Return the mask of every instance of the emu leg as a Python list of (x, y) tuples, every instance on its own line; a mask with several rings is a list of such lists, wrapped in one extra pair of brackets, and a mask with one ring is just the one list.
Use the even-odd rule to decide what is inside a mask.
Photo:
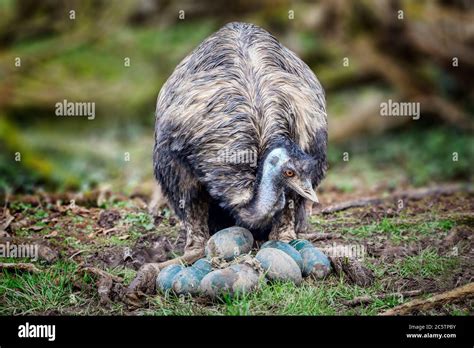
[(184, 255), (161, 263), (149, 263), (142, 266), (139, 270), (136, 277), (132, 282), (127, 290), (127, 302), (133, 306), (139, 306), (141, 298), (143, 294), (152, 294), (155, 290), (155, 286), (156, 278), (161, 269), (169, 265), (175, 264), (186, 263), (190, 264), (204, 256), (206, 243), (209, 238), (208, 221), (208, 203), (200, 201), (185, 208), (183, 225), (186, 231), (186, 242)]
[(297, 238), (295, 230), (295, 211), (292, 201), (286, 205), (281, 214), (273, 223), (272, 229), (269, 235), (269, 240), (278, 240), (288, 242), (292, 240)]
[(184, 255), (164, 262), (158, 263), (160, 269), (173, 264), (190, 264), (203, 257), (205, 253), (205, 247), (206, 243), (209, 238), (208, 221), (207, 223), (208, 215), (208, 204), (202, 204), (190, 210), (186, 216), (189, 217), (183, 224), (186, 231), (186, 242), (184, 251)]

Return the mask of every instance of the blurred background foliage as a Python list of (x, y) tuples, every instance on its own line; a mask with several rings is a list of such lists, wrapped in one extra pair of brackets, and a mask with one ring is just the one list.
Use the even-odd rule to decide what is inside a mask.
[[(474, 73), (474, 7), (472, 1), (415, 0), (305, 1), (270, 0), (212, 1), (176, 1), (162, 0), (106, 1), (0, 0), (0, 187), (10, 192), (27, 192), (37, 190), (86, 190), (99, 186), (130, 193), (139, 192), (150, 193), (153, 187), (151, 159), (155, 101), (161, 86), (182, 58), (209, 35), (230, 21), (242, 21), (254, 23), (270, 31), (285, 45), (297, 53), (314, 71), (326, 90), (330, 131), (330, 172), (322, 188), (347, 192), (413, 185), (426, 185), (436, 181), (471, 181), (474, 150), (472, 139), (474, 105), (472, 77)], [(421, 117), (418, 121), (408, 117), (380, 117), (380, 103), (388, 100), (421, 102)], [(55, 116), (55, 104), (64, 100), (96, 102), (96, 119)], [(130, 67), (123, 66), (125, 57), (130, 58)], [(70, 10), (75, 10), (75, 19), (70, 19)], [(124, 161), (125, 152), (130, 154), (130, 161)], [(16, 58), (21, 58), (21, 66), (15, 66)], [(453, 152), (458, 153), (458, 161), (453, 161)], [(458, 66), (453, 66), (453, 57), (458, 59)], [(342, 161), (345, 151), (350, 161)], [(14, 161), (19, 152), (22, 161)], [(184, 11), (184, 19), (179, 18), (180, 11)]]

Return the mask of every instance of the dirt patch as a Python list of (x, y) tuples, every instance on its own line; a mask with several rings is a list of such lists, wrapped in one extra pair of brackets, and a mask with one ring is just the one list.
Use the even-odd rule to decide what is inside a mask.
[(105, 210), (101, 212), (100, 213), (98, 223), (99, 226), (106, 229), (109, 229), (115, 226), (117, 221), (121, 219), (121, 215), (119, 211), (115, 210)]
[(472, 228), (467, 226), (457, 226), (453, 228), (450, 232), (440, 243), (440, 248), (443, 250), (448, 250), (454, 248), (452, 247), (457, 247), (459, 253), (459, 248), (462, 251), (469, 251), (473, 249), (474, 239), (474, 235), (472, 232)]
[(87, 264), (95, 265), (105, 268), (113, 268), (118, 266), (122, 266), (137, 270), (143, 265), (147, 263), (156, 263), (165, 261), (171, 258), (182, 254), (184, 250), (183, 235), (183, 231), (177, 238), (173, 238), (156, 234), (157, 233), (149, 233), (139, 238), (135, 245), (131, 246), (118, 246), (95, 252), (86, 259)]

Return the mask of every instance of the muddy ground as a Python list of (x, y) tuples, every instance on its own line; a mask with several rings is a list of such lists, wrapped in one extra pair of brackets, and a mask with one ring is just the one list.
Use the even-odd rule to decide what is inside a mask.
[[(7, 257), (0, 258), (0, 262), (16, 263), (21, 262), (33, 263), (39, 271), (6, 270), (0, 271), (0, 314), (70, 314), (74, 315), (109, 314), (125, 315), (144, 314), (170, 315), (193, 314), (301, 314), (377, 314), (415, 298), (425, 298), (473, 282), (474, 276), (473, 230), (474, 226), (474, 195), (461, 188), (455, 192), (429, 194), (423, 197), (396, 197), (390, 194), (379, 195), (380, 200), (361, 207), (349, 207), (343, 210), (323, 213), (321, 208), (312, 210), (310, 234), (299, 237), (309, 238), (317, 246), (325, 250), (335, 250), (341, 246), (352, 246), (363, 253), (363, 264), (374, 273), (375, 283), (365, 287), (353, 284), (341, 275), (332, 274), (324, 280), (306, 280), (301, 288), (295, 289), (289, 285), (271, 285), (248, 298), (213, 302), (204, 298), (175, 298), (171, 295), (152, 295), (146, 297), (142, 305), (133, 307), (124, 302), (123, 293), (144, 263), (164, 261), (182, 253), (185, 239), (177, 221), (167, 209), (161, 210), (157, 216), (148, 215), (146, 203), (149, 197), (126, 197), (109, 193), (105, 195), (76, 196), (39, 194), (35, 195), (7, 197), (7, 203), (0, 210), (0, 236), (2, 244), (40, 244), (38, 260), (33, 261), (27, 258)], [(414, 314), (473, 315), (473, 297), (466, 298)], [(356, 198), (334, 191), (328, 191), (321, 194), (322, 208)], [(293, 294), (280, 304), (275, 296), (284, 296), (285, 292)], [(104, 281), (99, 272), (103, 270), (114, 277)], [(359, 303), (353, 303), (359, 296), (368, 297)]]

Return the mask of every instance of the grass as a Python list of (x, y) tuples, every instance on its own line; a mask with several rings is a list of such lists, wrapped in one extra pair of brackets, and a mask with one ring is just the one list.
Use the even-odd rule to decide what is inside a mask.
[(16, 202), (11, 202), (9, 208), (10, 206), (10, 210), (19, 212), (23, 212), (28, 211), (28, 210), (33, 208), (33, 207), (30, 203), (26, 203), (18, 201), (14, 201)]
[(426, 278), (436, 279), (441, 284), (444, 278), (448, 277), (459, 268), (460, 264), (459, 258), (455, 256), (441, 255), (433, 248), (428, 248), (421, 251), (417, 254), (399, 258), (388, 264), (382, 263), (375, 263), (373, 259), (366, 259), (365, 265), (374, 272), (375, 276), (379, 279), (391, 279), (394, 277), (406, 279), (428, 279)]
[(152, 216), (150, 214), (143, 212), (127, 212), (124, 217), (120, 220), (116, 226), (120, 230), (124, 230), (127, 234), (118, 235), (114, 235), (103, 237), (99, 237), (97, 240), (99, 244), (106, 246), (129, 246), (134, 245), (142, 235), (155, 229), (155, 227)]
[[(149, 298), (149, 307), (138, 310), (137, 314), (150, 315), (304, 315), (375, 315), (384, 310), (395, 306), (407, 300), (394, 295), (383, 299), (377, 299), (378, 294), (397, 291), (388, 289), (382, 280), (389, 278), (411, 278), (442, 277), (451, 273), (458, 265), (458, 258), (442, 256), (432, 249), (427, 249), (417, 255), (406, 257), (388, 265), (381, 264), (375, 265), (368, 259), (368, 266), (375, 271), (376, 279), (373, 285), (365, 288), (349, 284), (343, 279), (333, 274), (326, 279), (318, 281), (307, 279), (299, 286), (286, 282), (261, 283), (259, 289), (255, 292), (234, 297), (224, 296), (221, 300), (212, 302), (203, 298), (187, 296), (177, 296), (171, 293), (155, 295)], [(72, 283), (77, 265), (71, 262), (59, 262), (38, 274), (27, 274), (3, 273), (0, 282), (0, 314), (36, 314), (51, 311), (66, 311), (72, 307), (83, 305), (88, 305), (79, 313), (86, 314), (106, 313), (119, 315), (124, 314), (125, 308), (118, 302), (105, 309), (96, 303), (91, 304), (90, 294), (84, 294), (74, 290)], [(136, 271), (120, 266), (106, 270), (124, 279), (124, 284), (128, 285), (136, 275)], [(374, 298), (373, 302), (366, 305), (355, 307), (345, 307), (344, 302), (358, 296), (369, 296)], [(448, 311), (454, 315), (465, 315), (465, 309), (455, 306)], [(83, 282), (93, 285), (94, 280), (85, 274)], [(96, 294), (91, 297), (95, 300)]]
[(389, 271), (390, 272), (396, 273), (402, 277), (414, 277), (431, 278), (445, 274), (446, 272), (454, 269), (458, 264), (458, 259), (454, 257), (444, 256), (439, 255), (434, 249), (425, 249), (420, 254), (413, 256), (409, 256), (400, 260), (396, 260), (393, 265), (390, 266)]
[(63, 309), (84, 304), (87, 302), (81, 293), (77, 292), (73, 288), (72, 278), (77, 268), (76, 264), (69, 262), (59, 262), (37, 274), (3, 272), (0, 278), (0, 297), (1, 301), (0, 312), (1, 315), (10, 314), (19, 314), (23, 315), (43, 313), (50, 311), (60, 311)]
[(402, 242), (410, 242), (419, 240), (422, 237), (432, 235), (436, 233), (447, 233), (456, 223), (454, 220), (446, 219), (431, 221), (421, 221), (411, 222), (407, 219), (393, 218), (383, 218), (381, 221), (370, 224), (357, 227), (343, 227), (340, 231), (344, 234), (350, 235), (359, 238), (367, 238), (376, 235), (385, 235), (394, 243), (399, 244)]
[(462, 308), (458, 305), (455, 304), (451, 305), (445, 305), (444, 307), (447, 312), (451, 315), (456, 316), (467, 316), (472, 315), (470, 312), (469, 308), (463, 307), (465, 308)]
[(135, 277), (137, 273), (135, 270), (121, 266), (118, 266), (114, 268), (109, 268), (107, 271), (111, 274), (118, 276), (123, 278), (125, 284), (130, 284), (130, 283)]
[(131, 213), (127, 213), (123, 220), (125, 224), (133, 226), (137, 228), (142, 228), (146, 230), (146, 231), (150, 231), (154, 229), (155, 227), (153, 220), (153, 218), (150, 214), (142, 212), (129, 212)]
[(149, 309), (143, 314), (162, 315), (267, 315), (345, 315), (358, 314), (373, 315), (400, 302), (396, 299), (386, 299), (375, 302), (363, 308), (353, 309), (344, 307), (341, 303), (357, 296), (368, 295), (374, 295), (382, 291), (381, 284), (377, 282), (369, 288), (363, 288), (353, 285), (349, 285), (343, 280), (333, 276), (323, 281), (306, 280), (301, 286), (296, 286), (292, 283), (277, 282), (270, 284), (260, 284), (260, 288), (255, 292), (234, 297), (224, 296), (220, 301), (211, 303), (207, 301), (203, 302), (188, 296), (178, 297), (172, 294), (159, 295), (153, 298)]

